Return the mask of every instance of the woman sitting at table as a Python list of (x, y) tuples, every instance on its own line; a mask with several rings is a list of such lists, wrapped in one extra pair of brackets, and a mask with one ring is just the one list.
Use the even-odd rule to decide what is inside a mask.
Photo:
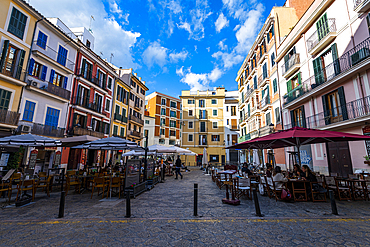
[(268, 177), (272, 177), (272, 172), (273, 168), (272, 165), (267, 163), (266, 166), (266, 176)]
[(307, 165), (303, 165), (302, 167), (302, 171), (303, 171), (301, 175), (304, 181), (305, 180), (312, 182), (317, 182), (317, 180), (316, 176), (310, 169)]
[(281, 172), (281, 168), (280, 166), (276, 166), (274, 172), (273, 181), (275, 184), (275, 188), (278, 190), (282, 189), (283, 186), (285, 182), (289, 181), (288, 180)]
[(293, 177), (301, 177), (303, 173), (299, 165), (298, 164), (294, 164), (293, 169)]

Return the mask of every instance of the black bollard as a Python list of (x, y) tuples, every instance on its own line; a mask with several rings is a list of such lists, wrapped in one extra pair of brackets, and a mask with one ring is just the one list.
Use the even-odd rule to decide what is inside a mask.
[(336, 204), (333, 190), (329, 190), (329, 195), (331, 203), (332, 214), (337, 215), (338, 215), (337, 207)]
[(64, 185), (63, 187), (64, 183), (64, 168), (62, 171), (61, 177), (62, 175), (61, 194), (60, 202), (59, 213), (58, 218), (63, 218), (64, 216), (65, 200), (65, 196)]
[(255, 205), (256, 215), (256, 216), (260, 217), (264, 217), (263, 216), (261, 213), (259, 204), (258, 199), (257, 193), (256, 189), (253, 189), (253, 197)]
[(125, 217), (128, 218), (132, 217), (131, 216), (131, 212), (130, 197), (130, 190), (128, 189), (126, 189), (126, 213)]
[(198, 202), (198, 184), (194, 184), (194, 216), (198, 216), (197, 210)]
[(164, 182), (165, 180), (165, 169), (164, 166), (162, 170), (161, 168), (161, 182)]

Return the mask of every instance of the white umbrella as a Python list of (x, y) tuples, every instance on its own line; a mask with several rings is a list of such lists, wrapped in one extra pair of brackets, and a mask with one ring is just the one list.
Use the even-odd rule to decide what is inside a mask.
[(207, 165), (208, 163), (208, 157), (206, 148), (204, 148), (203, 153), (202, 161), (202, 165)]
[[(145, 154), (145, 152), (141, 151), (140, 152), (138, 151), (132, 150), (126, 153), (122, 154), (122, 156), (144, 156)], [(154, 155), (157, 153), (153, 152), (147, 152), (147, 155)]]
[(61, 142), (58, 140), (53, 139), (41, 136), (30, 134), (25, 134), (21, 135), (15, 135), (9, 136), (2, 138), (0, 138), (0, 146), (12, 146), (10, 147), (19, 146), (27, 146), (31, 147), (46, 146), (60, 146)]
[(149, 152), (166, 153), (177, 153), (176, 149), (173, 147), (168, 147), (156, 144), (155, 145), (149, 146), (148, 149)]
[(258, 151), (257, 149), (253, 149), (253, 163), (255, 167), (258, 167), (260, 165), (259, 154), (258, 156)]
[(172, 147), (176, 150), (176, 152), (180, 154), (187, 153), (192, 153), (192, 151), (182, 148), (175, 146)]

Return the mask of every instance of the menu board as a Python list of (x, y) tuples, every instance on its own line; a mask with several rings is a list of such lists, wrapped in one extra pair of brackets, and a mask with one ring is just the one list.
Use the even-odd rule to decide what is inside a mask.
[(38, 150), (34, 149), (35, 150), (31, 151), (31, 154), (29, 164), (29, 169), (33, 169), (35, 167), (36, 161), (37, 160)]
[(62, 152), (58, 151), (55, 153), (54, 164), (54, 168), (58, 168), (60, 166), (61, 160), (61, 153)]
[(11, 153), (2, 153), (1, 155), (0, 162), (0, 166), (7, 166), (8, 161), (10, 154)]

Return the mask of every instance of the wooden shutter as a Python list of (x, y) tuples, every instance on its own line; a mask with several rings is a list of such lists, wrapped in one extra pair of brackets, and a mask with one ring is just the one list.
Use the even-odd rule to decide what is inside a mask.
[(322, 67), (322, 64), (321, 57), (319, 57), (314, 60), (313, 59), (313, 64), (315, 79), (316, 84), (318, 85), (324, 82)]
[(301, 85), (302, 84), (301, 77), (301, 72), (299, 72), (298, 75), (298, 84)]
[(291, 120), (291, 127), (295, 127), (296, 125), (296, 121), (294, 117), (294, 110), (292, 110), (291, 112), (290, 110)]
[(23, 65), (25, 57), (25, 52), (24, 50), (20, 50), (19, 62), (18, 62), (16, 75), (16, 79), (20, 79), (21, 77)]
[(347, 110), (345, 97), (344, 90), (343, 86), (342, 86), (338, 88), (338, 93), (340, 102), (340, 106), (342, 111), (343, 120), (347, 120), (348, 118), (348, 114)]
[(333, 62), (334, 65), (335, 75), (338, 75), (340, 72), (340, 60), (338, 59), (338, 55), (337, 46), (335, 42), (331, 47), (331, 50)]
[(287, 80), (287, 92), (289, 93), (292, 89), (292, 83), (290, 79), (288, 82)]
[(86, 61), (84, 58), (82, 61), (82, 65), (81, 69), (80, 73), (81, 71), (80, 75), (81, 73), (84, 77), (85, 73)]
[(323, 109), (325, 121), (326, 126), (327, 125), (331, 123), (328, 105), (327, 99), (327, 95), (323, 95), (325, 96), (322, 96)]
[(302, 124), (303, 128), (306, 128), (307, 127), (306, 124), (305, 110), (304, 105), (301, 106), (302, 120)]
[(0, 73), (3, 69), (5, 64), (5, 62), (9, 48), (9, 40), (5, 40), (3, 46), (1, 55), (0, 60)]

